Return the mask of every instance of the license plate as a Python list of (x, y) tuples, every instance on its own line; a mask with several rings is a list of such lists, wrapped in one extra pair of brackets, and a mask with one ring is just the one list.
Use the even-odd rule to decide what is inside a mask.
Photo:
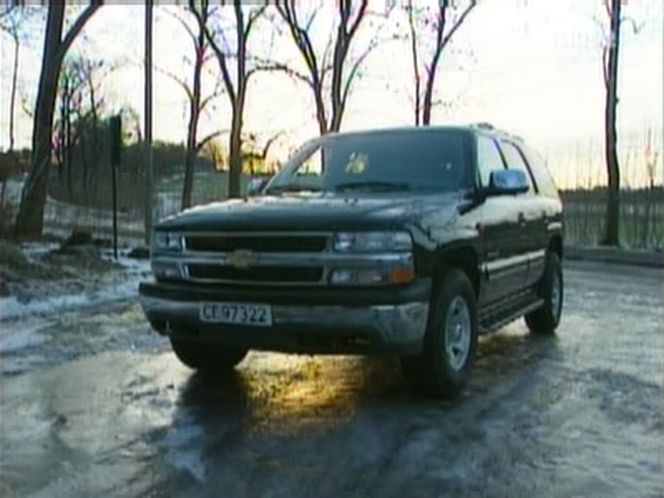
[(199, 317), (202, 322), (209, 323), (219, 323), (236, 324), (256, 326), (272, 326), (272, 314), (270, 305), (223, 302), (218, 303), (210, 302), (201, 302), (199, 308)]

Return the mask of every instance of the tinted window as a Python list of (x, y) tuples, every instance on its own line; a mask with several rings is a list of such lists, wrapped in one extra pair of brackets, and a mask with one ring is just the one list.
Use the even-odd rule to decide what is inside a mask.
[(522, 147), (522, 149), (525, 153), (532, 173), (534, 176), (540, 193), (545, 196), (558, 198), (558, 193), (555, 184), (548, 170), (542, 157), (534, 150), (528, 147)]
[(481, 135), (477, 135), (477, 161), (479, 181), (481, 186), (485, 187), (489, 186), (490, 173), (495, 170), (504, 169), (504, 164), (497, 146), (492, 138)]
[(501, 148), (505, 157), (508, 169), (515, 169), (523, 171), (525, 173), (529, 186), (529, 192), (533, 192), (534, 189), (531, 175), (529, 171), (528, 167), (518, 149), (511, 143), (501, 140)]
[(468, 187), (467, 134), (459, 131), (418, 131), (383, 132), (329, 137), (316, 140), (306, 145), (271, 183), (267, 190), (269, 192), (306, 190), (317, 191), (369, 190), (428, 190), (453, 191)]

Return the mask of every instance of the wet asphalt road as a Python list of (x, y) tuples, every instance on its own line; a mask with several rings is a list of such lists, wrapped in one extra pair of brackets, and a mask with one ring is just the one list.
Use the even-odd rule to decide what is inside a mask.
[(179, 364), (161, 339), (150, 333), (135, 303), (121, 303), (48, 319), (33, 347), (0, 355), (0, 496), (168, 496), (173, 495), (294, 497), (389, 496), (664, 496), (664, 270), (570, 262), (566, 267), (566, 300), (563, 320), (556, 338), (529, 337), (521, 320), (482, 340), (471, 385), (457, 402), (426, 401), (412, 394), (400, 376), (397, 361), (354, 357), (303, 357), (253, 352), (229, 380), (210, 383)]

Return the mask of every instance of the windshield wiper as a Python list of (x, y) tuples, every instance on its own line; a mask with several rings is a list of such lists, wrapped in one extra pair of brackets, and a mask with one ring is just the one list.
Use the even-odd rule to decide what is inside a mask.
[(374, 181), (366, 181), (362, 182), (358, 181), (356, 182), (350, 182), (338, 184), (334, 187), (334, 191), (360, 190), (379, 191), (395, 191), (412, 190), (412, 187), (408, 183), (402, 182)]

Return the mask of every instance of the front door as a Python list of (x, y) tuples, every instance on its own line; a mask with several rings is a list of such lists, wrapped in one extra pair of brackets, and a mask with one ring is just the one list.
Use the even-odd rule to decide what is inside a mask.
[[(487, 198), (481, 208), (481, 219), (479, 228), (482, 244), (482, 295), (480, 299), (482, 305), (489, 304), (514, 293), (524, 286), (528, 268), (525, 234), (526, 213), (522, 211), (523, 204), (521, 195), (516, 196), (499, 196)], [(480, 188), (488, 186), (491, 172), (505, 168), (505, 159), (493, 137), (479, 133), (477, 137), (477, 147), (478, 183)]]

